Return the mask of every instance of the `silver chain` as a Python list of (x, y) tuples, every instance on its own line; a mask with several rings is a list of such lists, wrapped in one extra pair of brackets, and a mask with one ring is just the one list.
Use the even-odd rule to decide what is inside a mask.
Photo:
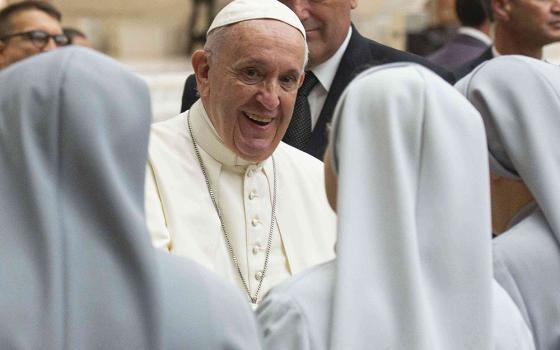
[(274, 225), (276, 221), (276, 205), (277, 183), (276, 169), (274, 157), (272, 155), (273, 175), (273, 195), (271, 215), (271, 221), (267, 244), (264, 264), (261, 278), (259, 282), (254, 296), (252, 296), (247, 280), (244, 277), (239, 264), (238, 259), (235, 254), (226, 229), (222, 215), (215, 196), (215, 193), (211, 186), (208, 174), (205, 167), (196, 141), (193, 134), (190, 119), (190, 110), (187, 114), (187, 128), (193, 143), (193, 147), (201, 169), (204, 176), (208, 191), (217, 214), (230, 256), (234, 263), (241, 281), (252, 304), (257, 304), (258, 299), (258, 295), (265, 277), (268, 266), (271, 248)]

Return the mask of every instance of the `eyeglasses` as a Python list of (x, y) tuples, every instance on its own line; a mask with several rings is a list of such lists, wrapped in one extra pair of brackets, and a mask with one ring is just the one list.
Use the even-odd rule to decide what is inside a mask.
[(52, 38), (57, 46), (64, 46), (69, 44), (69, 39), (65, 34), (61, 34), (51, 35), (44, 31), (40, 30), (34, 30), (32, 31), (9, 34), (4, 36), (0, 38), (0, 41), (4, 41), (13, 37), (21, 36), (27, 40), (31, 41), (37, 49), (42, 50), (48, 43), (50, 38)]

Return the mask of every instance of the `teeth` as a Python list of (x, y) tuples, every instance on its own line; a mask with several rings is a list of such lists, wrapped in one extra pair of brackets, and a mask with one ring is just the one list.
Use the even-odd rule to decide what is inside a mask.
[(268, 123), (272, 121), (272, 118), (257, 115), (253, 114), (247, 113), (245, 114), (251, 119), (260, 122), (264, 123)]

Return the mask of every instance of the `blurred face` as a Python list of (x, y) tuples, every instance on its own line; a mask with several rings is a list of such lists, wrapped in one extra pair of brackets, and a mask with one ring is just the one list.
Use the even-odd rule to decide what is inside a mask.
[(85, 47), (92, 48), (93, 48), (93, 46), (90, 41), (86, 38), (81, 36), (75, 36), (72, 41), (72, 44)]
[(510, 0), (510, 6), (507, 21), (505, 24), (515, 37), (519, 38), (519, 40), (531, 43), (535, 45), (542, 46), (553, 42), (560, 41), (560, 0)]
[(282, 139), (290, 121), (298, 88), (303, 80), (304, 50), (304, 39), (299, 31), (283, 22), (272, 20), (252, 20), (239, 23), (227, 28), (227, 33), (222, 35), (223, 39), (215, 39), (219, 44), (208, 43), (207, 47), (213, 52), (209, 54), (201, 50), (194, 53), (192, 60), (197, 79), (198, 89), (203, 103), (212, 123), (225, 145), (240, 157), (250, 161), (261, 161), (269, 157)]
[[(35, 30), (41, 30), (52, 35), (63, 34), (62, 29), (59, 22), (54, 18), (44, 12), (38, 10), (32, 9), (18, 12), (13, 15), (10, 20), (10, 34), (15, 33), (27, 32)], [(15, 36), (0, 42), (0, 68), (3, 68), (15, 62), (28, 57), (45, 51), (49, 51), (57, 47), (52, 38), (49, 39), (46, 45), (42, 48), (38, 48), (36, 44), (24, 36)]]
[(351, 20), (350, 15), (351, 10), (357, 7), (357, 0), (279, 0), (284, 4), (294, 11), (305, 27), (307, 36), (307, 40), (309, 47), (309, 67), (311, 68), (326, 61), (333, 55), (343, 42), (348, 32)]

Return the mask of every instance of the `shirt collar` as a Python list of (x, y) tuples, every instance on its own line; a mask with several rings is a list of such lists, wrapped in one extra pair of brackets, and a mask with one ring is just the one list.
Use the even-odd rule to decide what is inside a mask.
[(461, 27), (458, 29), (458, 33), (473, 37), (483, 42), (488, 45), (492, 45), (492, 39), (485, 33), (479, 30), (472, 27)]
[(337, 50), (333, 56), (332, 56), (326, 61), (318, 65), (311, 70), (317, 78), (322, 87), (327, 91), (329, 91), (339, 66), (341, 60), (343, 55), (347, 48), (351, 37), (352, 32), (352, 28), (350, 26), (347, 35), (345, 39), (341, 45)]
[(262, 162), (254, 162), (248, 161), (240, 157), (227, 147), (223, 142), (211, 122), (200, 98), (191, 108), (187, 113), (187, 116), (190, 120), (194, 138), (199, 146), (202, 149), (218, 162), (224, 166), (244, 172), (247, 167), (251, 165), (260, 166), (268, 161), (268, 159)]

